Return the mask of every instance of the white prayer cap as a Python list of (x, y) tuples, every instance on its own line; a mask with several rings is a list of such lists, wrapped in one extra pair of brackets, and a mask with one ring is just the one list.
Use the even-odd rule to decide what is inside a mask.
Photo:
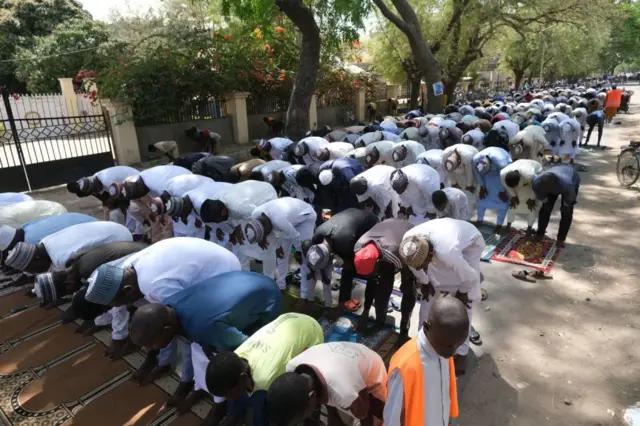
[(13, 240), (15, 236), (17, 229), (7, 225), (2, 225), (0, 228), (0, 250), (5, 250)]
[(326, 185), (330, 184), (333, 179), (333, 174), (332, 170), (323, 170), (319, 175), (319, 179), (321, 184), (326, 186)]

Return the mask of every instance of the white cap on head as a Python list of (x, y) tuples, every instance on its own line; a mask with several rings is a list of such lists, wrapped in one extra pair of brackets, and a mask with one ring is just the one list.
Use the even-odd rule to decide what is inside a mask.
[(7, 225), (2, 225), (0, 228), (0, 250), (5, 250), (13, 240), (15, 236), (17, 229)]
[(333, 174), (332, 170), (323, 170), (319, 175), (319, 179), (321, 184), (326, 186), (326, 185), (330, 184), (333, 179)]

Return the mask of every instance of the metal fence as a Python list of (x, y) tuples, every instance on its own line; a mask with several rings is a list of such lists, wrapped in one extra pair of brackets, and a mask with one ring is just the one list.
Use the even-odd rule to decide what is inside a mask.
[(225, 117), (226, 113), (225, 105), (224, 101), (218, 98), (213, 98), (203, 101), (195, 101), (191, 104), (175, 110), (156, 114), (145, 113), (144, 109), (133, 107), (134, 122), (138, 126), (142, 126), (168, 124), (200, 120), (206, 120)]
[(36, 100), (26, 108), (46, 114), (46, 108), (50, 108), (51, 113), (62, 114), (55, 116), (35, 116), (25, 117), (24, 111), (9, 100), (17, 100), (2, 89), (2, 103), (4, 108), (0, 110), (0, 192), (10, 191), (15, 192), (38, 189), (56, 185), (90, 175), (114, 164), (113, 152), (108, 118), (101, 114), (77, 116), (64, 115), (62, 109), (55, 109), (55, 103), (51, 104), (51, 98), (41, 98), (40, 103)]
[(253, 115), (270, 114), (270, 113), (287, 111), (289, 106), (290, 98), (286, 96), (264, 97), (259, 97), (251, 95), (246, 99), (247, 109), (247, 115)]

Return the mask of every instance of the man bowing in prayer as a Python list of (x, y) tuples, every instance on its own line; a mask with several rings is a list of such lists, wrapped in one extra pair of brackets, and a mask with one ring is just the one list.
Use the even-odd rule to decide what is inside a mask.
[[(180, 336), (199, 345), (209, 354), (221, 351), (231, 351), (237, 349), (252, 333), (274, 320), (282, 313), (283, 305), (282, 296), (275, 282), (266, 276), (252, 272), (242, 271), (234, 271), (215, 276), (166, 298), (160, 303), (149, 304), (139, 308), (133, 316), (130, 327), (132, 341), (150, 351), (159, 350), (169, 345), (175, 336)], [(214, 406), (205, 422), (216, 424), (221, 420), (223, 411), (218, 402)], [(190, 395), (178, 409), (185, 413), (206, 391), (201, 389), (200, 395)], [(193, 358), (195, 371), (206, 372), (208, 358)]]
[(402, 294), (400, 332), (397, 343), (402, 344), (408, 339), (409, 323), (416, 302), (415, 297), (415, 278), (409, 269), (400, 260), (399, 248), (404, 234), (413, 227), (408, 221), (399, 219), (389, 219), (375, 225), (358, 240), (354, 248), (355, 252), (354, 262), (356, 273), (361, 276), (367, 277), (367, 284), (365, 291), (364, 309), (357, 327), (361, 331), (366, 331), (368, 324), (370, 310), (375, 301), (376, 327), (381, 329), (386, 323), (387, 310), (394, 285), (396, 273), (401, 271), (401, 288)]
[[(128, 258), (121, 266), (114, 266), (112, 262), (101, 266), (90, 276), (85, 299), (90, 302), (103, 305), (116, 306), (130, 305), (143, 298), (152, 303), (160, 303), (165, 299), (185, 289), (214, 276), (227, 272), (240, 270), (240, 263), (233, 253), (213, 243), (201, 239), (176, 237), (158, 242)], [(172, 344), (159, 353), (149, 353), (145, 361), (133, 378), (144, 383), (149, 383), (171, 370)], [(184, 398), (192, 388), (194, 375), (193, 371), (184, 370), (180, 385), (174, 394), (173, 399), (176, 403)], [(182, 340), (183, 367), (191, 366), (191, 352), (189, 343)], [(204, 389), (204, 384), (199, 384), (196, 376), (195, 390)]]
[[(335, 215), (318, 227), (309, 244), (305, 241), (305, 246), (311, 244), (306, 251), (306, 261), (301, 270), (303, 275), (308, 273), (306, 265), (310, 270), (311, 278), (307, 280), (308, 288), (301, 287), (301, 299), (298, 309), (306, 309), (314, 299), (317, 280), (321, 280), (323, 284), (325, 309), (329, 310), (330, 317), (336, 318), (340, 316), (344, 310), (355, 311), (360, 307), (360, 301), (351, 298), (354, 276), (355, 278), (354, 248), (358, 240), (378, 222), (376, 215), (367, 211), (351, 208)], [(332, 310), (331, 283), (333, 271), (333, 256), (337, 256), (343, 261), (340, 285), (339, 302), (336, 310)]]
[(541, 203), (536, 200), (536, 196), (532, 188), (532, 182), (534, 177), (543, 170), (542, 166), (538, 161), (522, 159), (514, 162), (502, 169), (500, 173), (502, 184), (509, 194), (510, 200), (510, 205), (508, 213), (508, 220), (507, 228), (510, 228), (516, 213), (523, 213), (527, 215), (527, 234), (531, 235), (533, 225), (538, 216)]
[(502, 226), (506, 217), (509, 206), (509, 195), (502, 183), (500, 175), (501, 171), (512, 162), (509, 153), (501, 148), (495, 147), (489, 147), (476, 154), (473, 159), (474, 171), (478, 183), (480, 187), (477, 205), (477, 226), (482, 225), (487, 208), (497, 210), (497, 218), (494, 233), (499, 234), (502, 230)]
[(566, 165), (560, 165), (538, 174), (533, 178), (531, 186), (533, 191), (538, 199), (543, 203), (539, 213), (537, 238), (540, 240), (544, 237), (553, 209), (558, 197), (562, 196), (561, 205), (561, 217), (557, 236), (557, 240), (559, 247), (564, 247), (565, 241), (572, 223), (573, 213), (574, 207), (577, 202), (577, 197), (580, 184), (580, 176), (574, 167)]
[(413, 225), (421, 224), (430, 218), (428, 216), (435, 217), (436, 210), (432, 202), (432, 194), (440, 189), (440, 177), (435, 169), (425, 164), (412, 164), (401, 169), (393, 171), (390, 178), (392, 189), (399, 195), (399, 214), (404, 214)]
[[(420, 308), (420, 324), (425, 322), (434, 301), (441, 297), (442, 292), (446, 292), (461, 300), (465, 305), (471, 319), (473, 302), (481, 300), (481, 288), (480, 259), (485, 246), (484, 238), (474, 225), (465, 221), (445, 218), (430, 221), (412, 228), (405, 234), (400, 247), (400, 255), (403, 262), (413, 271), (421, 290), (423, 299)], [(456, 369), (459, 374), (466, 372), (466, 359), (469, 349), (469, 339), (457, 349)]]
[(428, 316), (423, 323), (417, 337), (408, 342), (392, 357), (389, 367), (388, 393), (384, 411), (384, 425), (389, 426), (435, 426), (457, 424), (459, 414), (456, 377), (453, 356), (459, 346), (463, 344), (469, 332), (470, 320), (463, 304), (454, 298), (449, 297), (436, 299)]
[(436, 191), (432, 193), (432, 202), (436, 210), (438, 218), (449, 218), (467, 221), (470, 217), (467, 195), (462, 190), (451, 187)]
[(398, 213), (398, 194), (392, 189), (391, 182), (391, 175), (396, 169), (390, 166), (384, 165), (378, 165), (369, 169), (353, 178), (350, 183), (351, 191), (357, 196), (358, 200), (366, 210), (371, 211), (382, 221), (386, 218), (397, 217)]
[(305, 423), (305, 420), (312, 418), (322, 405), (326, 406), (329, 418), (328, 424), (335, 425), (344, 424), (340, 418), (341, 414), (346, 414), (354, 421), (358, 418), (363, 426), (373, 426), (374, 417), (382, 421), (382, 412), (386, 395), (387, 372), (384, 362), (377, 353), (361, 344), (348, 342), (333, 342), (313, 346), (288, 362), (286, 368), (287, 372), (275, 380), (269, 390), (267, 400), (270, 417), (273, 423), (282, 426), (292, 426)]
[[(244, 229), (248, 244), (256, 244), (265, 250), (272, 244), (276, 250), (271, 252), (277, 257), (278, 275), (277, 282), (281, 291), (286, 290), (286, 277), (289, 271), (289, 262), (292, 246), (297, 252), (302, 253), (302, 242), (309, 240), (313, 237), (317, 216), (313, 206), (301, 200), (289, 197), (285, 197), (270, 201), (257, 207), (252, 214)], [(306, 285), (306, 276), (302, 276), (302, 286)]]
[(356, 207), (358, 202), (356, 195), (351, 192), (350, 187), (351, 180), (357, 175), (365, 171), (363, 166), (358, 160), (351, 158), (339, 158), (341, 159), (331, 160), (324, 163), (320, 166), (320, 171), (319, 178), (320, 184), (327, 187), (334, 202), (334, 206), (331, 207), (332, 214), (336, 214), (348, 208)]
[(229, 416), (226, 426), (235, 426), (242, 422), (249, 408), (252, 408), (253, 426), (269, 426), (269, 418), (267, 407), (267, 393), (275, 379), (285, 373), (287, 364), (294, 358), (309, 348), (324, 342), (323, 329), (315, 319), (306, 315), (294, 313), (288, 313), (282, 315), (255, 333), (234, 351), (224, 351), (211, 358), (206, 374), (206, 381), (209, 391), (214, 395), (229, 399)]
[(42, 239), (39, 244), (31, 244), (24, 242), (20, 242), (9, 252), (5, 261), (5, 265), (14, 269), (31, 273), (43, 273), (50, 269), (56, 272), (65, 268), (67, 260), (80, 251), (86, 248), (110, 242), (127, 241), (133, 241), (130, 231), (122, 225), (110, 222), (98, 221), (83, 223), (71, 226), (48, 236)]

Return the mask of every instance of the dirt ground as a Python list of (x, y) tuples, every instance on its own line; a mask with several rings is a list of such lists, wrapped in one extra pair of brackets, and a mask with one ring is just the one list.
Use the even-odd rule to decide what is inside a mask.
[[(482, 335), (484, 346), (474, 348), (479, 361), (460, 399), (461, 414), (460, 423), (465, 426), (602, 425), (619, 425), (625, 408), (640, 400), (640, 290), (638, 284), (640, 272), (638, 242), (640, 238), (640, 192), (637, 186), (627, 189), (621, 188), (616, 175), (616, 163), (620, 148), (632, 139), (640, 139), (640, 96), (636, 95), (632, 102), (631, 113), (619, 115), (616, 119), (622, 124), (604, 126), (603, 144), (613, 149), (581, 154), (577, 161), (588, 168), (581, 174), (582, 182), (567, 245), (552, 271), (554, 279), (533, 284), (516, 280), (509, 275), (518, 266), (501, 263), (484, 264), (485, 285), (491, 297), (474, 312), (473, 325)], [(559, 219), (559, 201), (547, 234), (555, 238)], [(526, 223), (519, 221), (516, 226), (525, 227)], [(598, 140), (592, 135), (591, 144)]]
[[(465, 426), (620, 425), (624, 409), (640, 400), (640, 293), (638, 286), (640, 250), (635, 247), (640, 238), (640, 191), (637, 185), (630, 189), (621, 188), (616, 176), (616, 161), (621, 147), (631, 139), (640, 139), (640, 92), (632, 101), (631, 113), (616, 117), (622, 124), (605, 126), (603, 144), (612, 149), (580, 154), (577, 161), (588, 169), (581, 173), (582, 183), (567, 246), (552, 271), (554, 279), (533, 284), (513, 279), (510, 274), (518, 266), (501, 263), (483, 264), (484, 286), (490, 291), (490, 299), (475, 308), (473, 323), (482, 336), (484, 344), (473, 348), (479, 359), (477, 365), (471, 370), (460, 399), (461, 415), (460, 424)], [(92, 199), (77, 199), (61, 188), (35, 194), (35, 198), (45, 198), (60, 201), (70, 210), (100, 215), (100, 206)], [(558, 202), (547, 235), (555, 236), (559, 219)], [(515, 222), (515, 227), (526, 227), (522, 220)], [(598, 139), (594, 133), (591, 144)]]

